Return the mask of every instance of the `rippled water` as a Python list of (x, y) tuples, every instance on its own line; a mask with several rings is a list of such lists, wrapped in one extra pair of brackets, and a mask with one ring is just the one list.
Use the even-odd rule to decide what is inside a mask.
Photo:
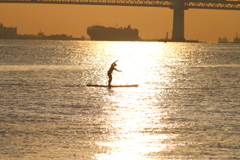
[[(167, 43), (147, 42), (101, 42), (79, 41), (32, 41), (0, 40), (0, 71), (1, 75), (0, 88), (0, 159), (6, 160), (11, 159), (41, 159), (120, 160), (199, 159), (240, 159), (240, 66), (240, 44)], [(139, 84), (138, 88), (96, 88), (86, 87), (86, 84), (107, 84), (107, 77), (106, 72), (114, 60), (119, 60), (117, 68), (124, 71), (113, 73), (113, 84)]]

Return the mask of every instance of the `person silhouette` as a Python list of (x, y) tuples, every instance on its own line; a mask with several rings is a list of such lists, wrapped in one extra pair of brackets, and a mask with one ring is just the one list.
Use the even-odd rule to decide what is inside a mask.
[(112, 74), (113, 70), (115, 70), (119, 72), (122, 72), (122, 70), (119, 70), (115, 68), (117, 66), (116, 62), (119, 60), (116, 60), (116, 61), (112, 63), (107, 73), (109, 79), (108, 82), (108, 86), (110, 87), (111, 86), (112, 78)]

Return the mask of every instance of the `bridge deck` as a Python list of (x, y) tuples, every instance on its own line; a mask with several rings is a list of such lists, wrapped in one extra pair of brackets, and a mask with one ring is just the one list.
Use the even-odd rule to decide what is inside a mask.
[[(82, 4), (89, 5), (109, 5), (128, 6), (135, 6), (160, 7), (164, 7), (173, 8), (174, 2), (174, 0), (0, 0), (0, 3), (34, 3), (63, 4), (77, 4), (84, 5)], [(240, 0), (184, 0), (184, 3), (185, 9), (193, 8), (208, 9), (214, 9), (235, 10), (240, 10)]]

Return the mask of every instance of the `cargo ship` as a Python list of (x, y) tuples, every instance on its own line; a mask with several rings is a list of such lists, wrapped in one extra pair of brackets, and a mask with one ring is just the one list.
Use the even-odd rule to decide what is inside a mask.
[(226, 37), (223, 38), (219, 37), (218, 39), (218, 43), (229, 43)]
[(130, 25), (126, 28), (106, 27), (98, 25), (94, 25), (87, 28), (87, 34), (90, 36), (91, 40), (98, 41), (135, 41), (139, 40), (138, 31), (138, 29), (132, 29)]
[(240, 43), (240, 37), (238, 37), (238, 33), (236, 33), (236, 37), (235, 37), (233, 42), (236, 43)]
[(225, 37), (226, 38), (221, 38), (221, 36), (218, 40), (218, 43), (240, 43), (240, 37), (238, 37), (238, 33), (236, 33), (236, 37), (234, 39), (233, 37), (233, 42), (228, 42), (227, 38)]

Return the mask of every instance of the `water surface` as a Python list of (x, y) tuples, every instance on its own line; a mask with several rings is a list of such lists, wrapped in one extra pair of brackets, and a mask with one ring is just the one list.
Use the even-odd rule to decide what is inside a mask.
[[(171, 43), (145, 42), (102, 42), (80, 41), (36, 41), (0, 40), (0, 72), (1, 76), (0, 87), (0, 159), (42, 159), (120, 160), (124, 159), (128, 160), (191, 159), (240, 159), (240, 127), (240, 98), (240, 45), (236, 44)], [(96, 88), (86, 87), (86, 84), (107, 84), (107, 71), (114, 60), (118, 60), (117, 68), (124, 71), (113, 73), (113, 84), (139, 84), (138, 88)]]

